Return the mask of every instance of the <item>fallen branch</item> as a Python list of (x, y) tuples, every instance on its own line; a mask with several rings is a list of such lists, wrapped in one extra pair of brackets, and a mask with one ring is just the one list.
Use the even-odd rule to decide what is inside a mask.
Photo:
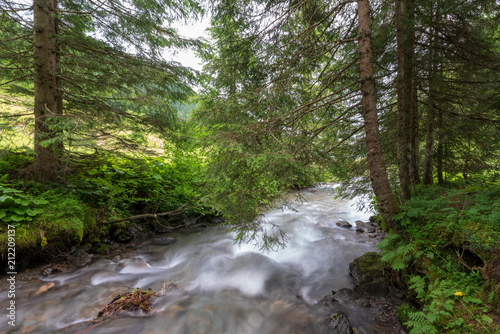
[(149, 214), (142, 214), (128, 217), (103, 223), (104, 224), (109, 224), (121, 222), (126, 221), (135, 220), (143, 218), (155, 218), (170, 215), (176, 215), (181, 214), (189, 203), (187, 203), (182, 206), (172, 211), (168, 212)]

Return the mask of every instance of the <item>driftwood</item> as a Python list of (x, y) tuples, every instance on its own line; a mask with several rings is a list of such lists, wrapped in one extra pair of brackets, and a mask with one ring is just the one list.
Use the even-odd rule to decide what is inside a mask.
[(109, 224), (121, 222), (126, 221), (135, 220), (143, 218), (155, 218), (169, 215), (173, 215), (172, 216), (181, 214), (185, 209), (189, 203), (187, 203), (182, 206), (172, 211), (168, 212), (159, 213), (147, 214), (142, 214), (128, 217), (116, 220), (110, 221), (103, 223), (104, 224)]

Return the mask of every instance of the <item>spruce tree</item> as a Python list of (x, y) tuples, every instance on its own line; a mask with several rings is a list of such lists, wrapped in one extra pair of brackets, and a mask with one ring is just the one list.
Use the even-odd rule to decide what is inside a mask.
[[(147, 130), (151, 127), (163, 130), (174, 125), (176, 118), (170, 105), (173, 101), (185, 99), (192, 91), (189, 85), (193, 78), (193, 72), (177, 63), (164, 60), (163, 53), (170, 49), (191, 47), (200, 43), (180, 36), (169, 25), (175, 20), (182, 20), (200, 13), (201, 9), (196, 1), (175, 1), (165, 0), (131, 1), (110, 0), (101, 2), (87, 1), (77, 1), (37, 0), (30, 4), (13, 0), (1, 0), (0, 5), (2, 10), (0, 52), (0, 64), (3, 68), (0, 84), (4, 84), (22, 81), (30, 83), (35, 95), (34, 115), (35, 119), (33, 175), (40, 181), (55, 181), (61, 177), (61, 161), (72, 147), (83, 145), (91, 146), (105, 138), (113, 138), (115, 144), (135, 145), (123, 135), (127, 131)], [(117, 149), (111, 144), (107, 144), (106, 149)]]

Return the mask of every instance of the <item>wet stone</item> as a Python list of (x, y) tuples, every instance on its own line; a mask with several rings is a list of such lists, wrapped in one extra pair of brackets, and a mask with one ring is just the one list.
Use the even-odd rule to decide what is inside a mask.
[(336, 223), (336, 225), (344, 228), (351, 228), (352, 226), (349, 222), (341, 220)]
[(41, 273), (44, 276), (48, 276), (52, 274), (58, 273), (59, 272), (63, 272), (63, 270), (61, 266), (57, 265), (52, 265), (54, 266), (51, 266), (42, 270)]
[(375, 252), (369, 252), (357, 258), (349, 264), (349, 271), (354, 280), (354, 284), (362, 284), (370, 282), (384, 277), (383, 272), (383, 267), (384, 267), (380, 261), (380, 255)]
[(342, 312), (338, 312), (330, 317), (328, 320), (327, 328), (326, 329), (326, 333), (349, 334), (353, 334), (354, 332), (352, 327), (346, 314)]
[(361, 294), (351, 289), (343, 288), (345, 289), (341, 289), (334, 294), (333, 297), (333, 301), (344, 303), (348, 303), (353, 302), (361, 297)]
[(155, 245), (168, 245), (173, 243), (177, 240), (176, 239), (169, 236), (157, 236), (153, 238), (152, 244)]
[(355, 221), (355, 222), (357, 229), (362, 229), (362, 230), (367, 232), (368, 233), (374, 233), (376, 232), (376, 228), (369, 222), (365, 222), (358, 220)]
[(79, 267), (82, 267), (91, 262), (93, 256), (87, 253), (82, 250), (79, 250), (73, 255), (68, 258), (68, 262), (72, 265)]
[(333, 306), (336, 301), (337, 302), (332, 296), (333, 295), (327, 295), (317, 302), (316, 305), (322, 306), (328, 308), (334, 307)]

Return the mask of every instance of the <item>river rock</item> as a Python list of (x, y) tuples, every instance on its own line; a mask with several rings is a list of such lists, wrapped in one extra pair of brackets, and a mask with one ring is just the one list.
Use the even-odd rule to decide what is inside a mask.
[(352, 289), (345, 288), (337, 291), (333, 296), (333, 301), (336, 302), (347, 303), (351, 303), (355, 301), (361, 297), (361, 294), (356, 291)]
[(168, 236), (162, 235), (164, 236), (157, 236), (153, 238), (152, 243), (154, 245), (168, 245), (176, 241), (176, 239), (169, 236)]
[(325, 333), (346, 334), (353, 334), (354, 332), (350, 322), (346, 314), (342, 312), (340, 312), (333, 314), (327, 321), (327, 327)]
[(35, 293), (35, 296), (38, 296), (46, 292), (52, 288), (55, 284), (54, 282), (50, 282), (50, 283), (45, 284), (40, 287)]
[(63, 270), (62, 266), (57, 264), (54, 264), (46, 268), (42, 269), (41, 274), (44, 276), (48, 276), (59, 272), (63, 272)]
[(385, 280), (383, 269), (384, 267), (380, 260), (380, 255), (375, 252), (369, 252), (356, 259), (349, 264), (349, 271), (354, 280), (355, 286), (353, 290), (361, 294), (366, 293), (373, 296), (386, 296), (389, 291), (389, 285), (386, 279)]
[(68, 262), (72, 265), (79, 267), (82, 267), (91, 262), (92, 257), (93, 256), (81, 250), (80, 250), (75, 253), (75, 254), (68, 257)]
[(336, 225), (344, 228), (350, 228), (353, 226), (348, 222), (343, 220), (336, 222)]
[(356, 220), (355, 223), (357, 228), (362, 229), (366, 232), (369, 233), (374, 233), (376, 232), (376, 228), (370, 223), (368, 221), (368, 223), (358, 220)]
[(370, 252), (362, 255), (349, 264), (349, 271), (353, 279), (355, 284), (364, 284), (379, 278), (383, 278), (383, 266), (380, 261), (380, 257), (378, 253), (374, 252)]
[(333, 296), (335, 293), (335, 291), (331, 291), (333, 295), (327, 295), (325, 296), (314, 305), (317, 305), (322, 306), (326, 308), (332, 308), (335, 302), (336, 304), (337, 300), (334, 299)]

